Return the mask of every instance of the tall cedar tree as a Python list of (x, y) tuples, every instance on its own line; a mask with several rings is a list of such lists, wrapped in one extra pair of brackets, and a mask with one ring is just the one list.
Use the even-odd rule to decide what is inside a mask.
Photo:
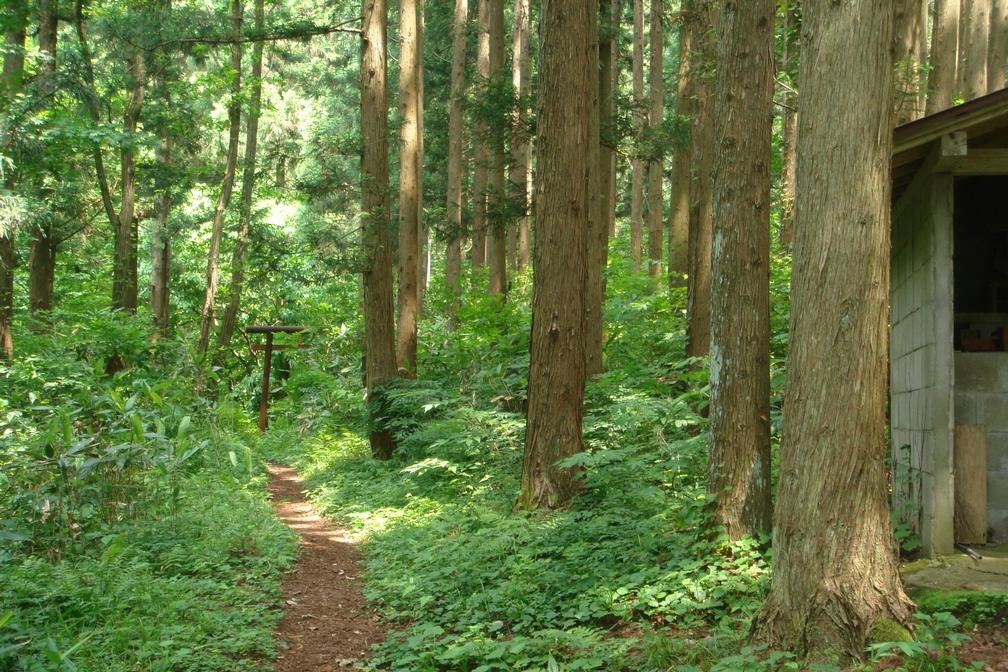
[(597, 74), (598, 5), (580, 0), (544, 0), (540, 28), (540, 70), (539, 77), (536, 203), (536, 241), (533, 252), (534, 283), (526, 430), (521, 489), (515, 508), (528, 510), (566, 505), (579, 486), (578, 471), (557, 466), (559, 460), (582, 451), (583, 400), (585, 384), (585, 311), (590, 242), (588, 238), (598, 219), (597, 157), (598, 138)]
[(448, 155), (446, 182), (447, 241), (446, 258), (446, 286), (452, 295), (451, 312), (451, 324), (455, 325), (460, 307), (461, 293), (461, 248), (465, 235), (462, 213), (463, 152), (465, 145), (464, 97), (465, 93), (465, 67), (468, 15), (468, 0), (455, 0), (453, 27), (453, 48), (449, 110)]
[(803, 3), (805, 41), (801, 69), (802, 107), (800, 125), (789, 369), (773, 536), (774, 560), (771, 590), (753, 628), (756, 635), (776, 647), (814, 655), (842, 651), (856, 658), (863, 654), (868, 633), (882, 618), (909, 625), (913, 609), (901, 583), (887, 497), (885, 418), (887, 382), (893, 75), (893, 13), (891, 5), (865, 0), (837, 3), (827, 0), (809, 0)]
[(418, 303), (419, 211), (419, 181), (420, 177), (418, 128), (419, 120), (419, 93), (418, 20), (416, 0), (400, 0), (400, 60), (399, 89), (401, 120), (400, 133), (401, 148), (400, 155), (398, 275), (397, 361), (399, 369), (411, 375), (416, 373)]
[(515, 267), (520, 270), (531, 262), (531, 233), (529, 212), (531, 196), (532, 173), (531, 148), (528, 132), (528, 110), (527, 101), (531, 88), (530, 71), (529, 0), (515, 0), (512, 60), (512, 84), (518, 102), (514, 119), (511, 142), (510, 184), (512, 191), (511, 201), (517, 213), (517, 220), (514, 228), (515, 246)]
[(1008, 0), (991, 0), (991, 6), (990, 27), (988, 49), (987, 78), (988, 94), (1005, 88), (1006, 82), (1006, 67), (1008, 67)]
[(714, 122), (713, 81), (710, 73), (716, 71), (716, 46), (712, 38), (715, 12), (715, 0), (692, 0), (683, 20), (692, 22), (695, 103), (690, 136), (690, 152), (693, 172), (690, 187), (688, 302), (688, 333), (687, 354), (691, 356), (704, 356), (709, 352), (712, 239), (712, 175), (714, 158)]
[[(644, 98), (644, 0), (633, 0), (633, 17), (634, 25), (632, 54), (633, 96), (633, 119), (635, 131), (639, 134), (643, 132), (646, 122), (646, 108)], [(643, 252), (644, 200), (644, 185), (646, 177), (646, 162), (641, 158), (635, 155), (632, 161), (631, 220), (631, 259), (635, 270), (640, 270)]]
[[(505, 197), (505, 135), (500, 128), (491, 128), (489, 133), (487, 216), (487, 262), (490, 268), (489, 294), (504, 295), (507, 290), (506, 220)], [(487, 23), (489, 83), (496, 89), (495, 85), (503, 74), (504, 58), (504, 11), (503, 0), (487, 0)]]
[[(150, 236), (151, 264), (150, 307), (155, 332), (163, 337), (168, 335), (170, 320), (170, 286), (172, 247), (168, 221), (173, 204), (171, 184), (161, 183), (156, 186), (159, 192), (155, 217)], [(155, 158), (163, 172), (167, 174), (173, 159), (174, 142), (169, 134), (162, 139), (155, 151)]]
[[(652, 152), (657, 152), (648, 163), (648, 272), (651, 277), (660, 277), (662, 273), (664, 215), (663, 210), (663, 193), (664, 159), (663, 151), (652, 146)], [(664, 88), (663, 84), (664, 62), (664, 31), (663, 24), (664, 4), (663, 0), (651, 0), (650, 27), (650, 94), (649, 128), (656, 134), (662, 128), (664, 116)]]
[(793, 239), (793, 221), (796, 184), (797, 133), (800, 98), (797, 91), (798, 67), (800, 56), (800, 16), (798, 0), (787, 0), (784, 9), (784, 41), (780, 69), (783, 92), (782, 100), (783, 130), (783, 162), (781, 182), (782, 188), (780, 243), (789, 248)]
[(710, 421), (711, 433), (708, 491), (715, 496), (714, 517), (733, 540), (771, 529), (770, 450), (770, 368), (769, 277), (772, 108), (774, 87), (774, 21), (776, 10), (775, 0), (730, 0), (723, 5), (718, 34), (719, 45), (715, 124), (716, 157), (713, 200), (714, 244), (712, 269), (710, 380)]
[(963, 0), (961, 12), (959, 34), (959, 62), (957, 73), (959, 91), (966, 102), (987, 94), (987, 72), (990, 19), (990, 0)]
[[(0, 227), (0, 357), (12, 358), (14, 350), (12, 330), (15, 257), (15, 231)], [(22, 89), (24, 70), (24, 50), (26, 35), (25, 23), (27, 17), (22, 14), (13, 18), (18, 23), (6, 33), (4, 39), (5, 49), (3, 64), (2, 92), (9, 102)], [(14, 192), (17, 180), (16, 170), (8, 170), (4, 178), (4, 188), (9, 192)]]
[[(673, 158), (671, 191), (669, 208), (668, 275), (670, 287), (679, 286), (688, 270), (689, 203), (689, 191), (691, 163), (688, 149), (680, 147), (675, 153)], [(690, 119), (693, 113), (692, 32), (692, 21), (681, 20), (679, 30), (679, 64), (676, 100), (677, 114)]]
[(928, 94), (926, 108), (927, 115), (952, 107), (956, 91), (958, 59), (960, 11), (960, 0), (935, 0), (931, 52), (929, 61), (930, 73), (928, 80)]
[[(925, 113), (920, 94), (922, 86), (922, 76), (926, 58), (926, 38), (922, 40), (922, 32), (926, 34), (926, 8), (927, 0), (899, 0), (895, 5), (894, 42), (896, 69), (896, 94), (895, 105), (896, 123), (901, 124), (920, 118)], [(926, 7), (922, 17), (922, 6)]]
[(389, 430), (383, 427), (383, 400), (382, 389), (396, 374), (395, 333), (392, 290), (392, 244), (389, 228), (390, 223), (388, 150), (387, 37), (387, 0), (364, 0), (363, 13), (360, 80), (362, 153), (361, 160), (361, 186), (363, 219), (362, 244), (364, 255), (363, 282), (365, 334), (365, 385), (367, 390), (370, 428), (369, 437), (373, 455), (380, 459), (390, 459), (395, 449), (394, 438)]
[[(249, 110), (246, 126), (246, 136), (242, 175), (242, 187), (239, 204), (239, 227), (232, 255), (229, 298), (221, 324), (218, 340), (220, 346), (230, 346), (236, 325), (244, 284), (244, 264), (249, 238), (252, 210), (252, 202), (256, 181), (256, 165), (258, 141), (258, 128), (261, 109), (262, 87), (262, 74), (264, 41), (256, 41), (253, 47)], [(255, 0), (254, 17), (255, 30), (259, 33), (264, 32), (264, 0)]]
[[(138, 299), (137, 247), (138, 237), (136, 217), (136, 148), (129, 143), (123, 143), (120, 152), (120, 209), (115, 218), (114, 236), (113, 291), (113, 307), (132, 312), (136, 311)], [(128, 134), (137, 133), (145, 92), (146, 66), (144, 52), (137, 50), (129, 56), (126, 63), (128, 94), (123, 113), (123, 131)]]
[[(488, 177), (489, 150), (488, 138), (491, 131), (484, 120), (477, 118), (475, 135), (473, 139), (474, 149), (473, 156), (474, 170), (472, 189), (472, 233), (471, 261), (473, 269), (484, 266), (488, 261), (487, 228)], [(490, 47), (489, 24), (490, 0), (478, 0), (477, 73), (480, 83), (484, 86), (488, 85), (490, 74)]]
[(206, 281), (197, 348), (200, 353), (207, 351), (215, 319), (217, 292), (219, 284), (219, 259), (221, 242), (223, 235), (224, 217), (231, 200), (236, 172), (240, 139), (241, 95), (241, 75), (242, 45), (238, 40), (241, 34), (243, 15), (242, 0), (232, 0), (231, 13), (231, 22), (232, 34), (235, 41), (231, 46), (230, 65), (231, 82), (228, 106), (229, 141), (222, 185), (215, 207), (208, 258)]

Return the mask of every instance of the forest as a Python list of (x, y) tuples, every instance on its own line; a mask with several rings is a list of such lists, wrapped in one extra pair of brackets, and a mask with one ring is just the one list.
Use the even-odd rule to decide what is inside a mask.
[(999, 422), (1008, 315), (998, 308), (1008, 233), (999, 199), (1008, 181), (1008, 0), (0, 0), (0, 566), (0, 672), (379, 671), (551, 672), (1008, 671), (1008, 432)]

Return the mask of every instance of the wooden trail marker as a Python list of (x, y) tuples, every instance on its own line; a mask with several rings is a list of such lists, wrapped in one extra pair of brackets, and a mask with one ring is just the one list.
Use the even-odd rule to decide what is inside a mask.
[(252, 352), (265, 351), (263, 368), (261, 398), (259, 408), (258, 425), (260, 432), (265, 432), (268, 426), (268, 408), (270, 389), (271, 360), (273, 351), (306, 346), (274, 345), (273, 340), (274, 333), (298, 333), (304, 331), (305, 327), (297, 326), (273, 325), (249, 325), (245, 330), (247, 334), (266, 334), (266, 344), (252, 344)]

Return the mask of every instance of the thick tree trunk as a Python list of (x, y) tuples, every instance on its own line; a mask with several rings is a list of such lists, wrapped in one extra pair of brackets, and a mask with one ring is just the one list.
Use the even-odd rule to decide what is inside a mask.
[(960, 0), (935, 0), (930, 61), (930, 70), (926, 114), (931, 114), (952, 107), (955, 96), (958, 76), (959, 31), (960, 17)]
[(578, 488), (577, 470), (555, 466), (558, 460), (582, 451), (583, 400), (585, 380), (585, 289), (590, 262), (588, 237), (599, 217), (597, 178), (597, 30), (598, 6), (581, 0), (552, 0), (542, 5), (537, 157), (535, 274), (526, 432), (521, 489), (515, 508), (527, 510), (565, 505)]
[(466, 234), (462, 216), (463, 154), (465, 146), (465, 120), (464, 115), (465, 73), (468, 15), (468, 0), (455, 0), (453, 27), (453, 52), (449, 117), (447, 177), (446, 175), (447, 197), (446, 209), (447, 217), (446, 286), (452, 297), (450, 324), (455, 325), (461, 300), (461, 246)]
[(365, 336), (365, 385), (367, 389), (369, 416), (369, 437), (373, 455), (380, 459), (389, 459), (395, 449), (395, 442), (390, 430), (384, 426), (382, 389), (396, 374), (395, 332), (392, 290), (392, 241), (389, 233), (390, 211), (388, 196), (389, 177), (388, 160), (387, 31), (387, 0), (364, 0), (362, 31), (361, 82), (361, 135), (362, 141), (361, 184), (363, 217), (362, 239), (365, 261), (363, 274)]
[(796, 190), (797, 133), (798, 124), (800, 96), (797, 91), (798, 69), (800, 58), (800, 15), (798, 9), (798, 0), (788, 0), (785, 12), (785, 47), (780, 70), (784, 88), (783, 103), (783, 151), (781, 220), (780, 243), (789, 248), (793, 239), (794, 205)]
[(714, 497), (714, 519), (734, 540), (771, 529), (770, 450), (770, 367), (769, 278), (772, 111), (774, 87), (774, 37), (775, 0), (752, 0), (726, 3), (720, 20), (715, 126), (716, 157), (713, 202), (714, 238), (719, 241), (712, 254), (710, 388), (710, 417), (711, 435), (708, 489)]
[(527, 99), (531, 89), (529, 70), (529, 0), (515, 0), (512, 58), (512, 83), (518, 102), (511, 142), (511, 160), (510, 169), (511, 203), (516, 215), (514, 228), (514, 265), (519, 271), (529, 264), (529, 248), (530, 230), (529, 211), (531, 196), (531, 148), (529, 140)]
[[(660, 153), (648, 162), (648, 267), (649, 275), (656, 278), (662, 275), (664, 213), (663, 202), (664, 155)], [(651, 0), (650, 29), (650, 102), (649, 125), (653, 130), (662, 128), (664, 116), (664, 87), (663, 83), (664, 63), (664, 37), (663, 20), (664, 4), (663, 0)]]
[[(120, 152), (121, 168), (121, 206), (117, 216), (114, 234), (113, 291), (113, 307), (135, 314), (138, 299), (137, 250), (137, 224), (135, 220), (136, 192), (136, 153), (132, 143), (124, 143)], [(145, 57), (143, 52), (137, 51), (128, 60), (129, 96), (124, 112), (124, 132), (129, 134), (136, 133), (145, 93)]]
[[(488, 263), (490, 267), (489, 293), (503, 296), (507, 290), (507, 269), (505, 187), (505, 136), (501, 129), (491, 129), (490, 137), (488, 175), (487, 221), (488, 235)], [(503, 0), (486, 0), (488, 17), (489, 78), (494, 81), (501, 77), (504, 64), (504, 13)]]
[(690, 147), (693, 169), (690, 191), (689, 264), (688, 285), (688, 333), (687, 354), (691, 356), (704, 356), (708, 354), (710, 338), (710, 311), (712, 232), (712, 175), (714, 156), (714, 121), (713, 82), (709, 73), (715, 71), (716, 47), (711, 38), (711, 29), (714, 24), (714, 0), (691, 0), (693, 10), (687, 20), (693, 19), (694, 52), (696, 75), (694, 79), (696, 105), (691, 126)]
[[(260, 41), (254, 44), (253, 49), (249, 114), (246, 124), (246, 136), (242, 178), (242, 187), (239, 205), (239, 228), (232, 257), (231, 270), (231, 278), (228, 303), (221, 323), (218, 344), (225, 347), (230, 345), (236, 326), (244, 285), (244, 261), (249, 239), (253, 195), (256, 182), (256, 164), (258, 137), (258, 127), (261, 109), (263, 52), (264, 43)], [(264, 0), (256, 0), (254, 14), (255, 30), (260, 33), (264, 28)]]
[(1008, 0), (991, 0), (990, 26), (988, 48), (987, 78), (988, 92), (991, 93), (1005, 88), (1006, 80), (1006, 71), (1008, 56)]
[(920, 107), (923, 69), (922, 55), (920, 49), (922, 32), (926, 32), (927, 28), (922, 16), (921, 5), (926, 4), (928, 0), (898, 0), (894, 5), (894, 56), (896, 64), (896, 83), (895, 116), (897, 125), (920, 118), (924, 113), (924, 109)]
[(990, 0), (963, 0), (960, 30), (959, 63), (957, 72), (959, 89), (965, 101), (973, 100), (987, 93), (987, 71), (990, 18)]
[[(242, 44), (234, 43), (231, 48), (230, 64), (232, 73), (231, 96), (228, 106), (229, 130), (229, 142), (222, 186), (216, 205), (213, 219), (206, 278), (206, 284), (197, 349), (201, 353), (206, 352), (215, 320), (216, 298), (219, 282), (219, 254), (223, 231), (224, 217), (232, 196), (240, 138), (241, 92), (241, 72)], [(242, 0), (232, 0), (231, 19), (233, 36), (240, 36), (242, 22)]]
[(418, 94), (419, 68), (417, 42), (417, 13), (416, 0), (400, 0), (400, 59), (399, 92), (401, 121), (400, 134), (398, 286), (397, 359), (399, 369), (412, 376), (416, 373), (418, 292), (419, 193)]
[[(15, 231), (0, 229), (0, 358), (12, 358), (14, 353), (12, 327), (13, 313), (15, 250)], [(3, 58), (3, 67), (2, 94), (12, 96), (22, 89), (24, 65), (24, 50), (26, 35), (24, 23), (6, 33), (4, 43), (6, 48)], [(16, 187), (17, 173), (10, 169), (5, 176), (3, 188), (12, 193)]]
[[(641, 133), (645, 127), (646, 121), (644, 94), (644, 0), (633, 0), (634, 31), (633, 36), (633, 99), (634, 105), (633, 118), (636, 132)], [(631, 256), (634, 269), (640, 271), (643, 252), (644, 202), (644, 187), (647, 171), (647, 165), (642, 159), (634, 157), (632, 164), (631, 220)]]
[(772, 589), (755, 624), (755, 634), (775, 647), (823, 657), (827, 652), (862, 656), (869, 630), (882, 618), (909, 625), (913, 607), (902, 589), (887, 499), (885, 419), (887, 382), (893, 70), (891, 6), (871, 0), (836, 3), (826, 0), (809, 0), (803, 4), (806, 40), (801, 71), (803, 103), (799, 134), (799, 185), (793, 276), (789, 374), (774, 524)]
[[(671, 187), (670, 201), (668, 255), (668, 277), (670, 287), (681, 286), (688, 269), (689, 209), (689, 194), (691, 158), (687, 145), (676, 152), (673, 159), (673, 181)], [(683, 20), (680, 25), (679, 36), (679, 64), (677, 94), (677, 114), (683, 117), (692, 118), (694, 111), (693, 98), (692, 47), (693, 37), (689, 21)]]

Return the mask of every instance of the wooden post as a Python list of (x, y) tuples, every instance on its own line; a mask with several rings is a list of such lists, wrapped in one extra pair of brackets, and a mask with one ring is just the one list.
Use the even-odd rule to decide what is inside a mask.
[(267, 332), (264, 358), (262, 382), (262, 387), (259, 410), (258, 426), (261, 432), (265, 432), (268, 425), (268, 406), (270, 390), (270, 383), (271, 361), (273, 349), (273, 332)]
[(985, 544), (987, 540), (988, 517), (987, 506), (987, 439), (985, 427), (980, 425), (957, 425), (955, 433), (954, 459), (955, 479), (955, 492), (954, 533), (956, 542), (964, 544)]

